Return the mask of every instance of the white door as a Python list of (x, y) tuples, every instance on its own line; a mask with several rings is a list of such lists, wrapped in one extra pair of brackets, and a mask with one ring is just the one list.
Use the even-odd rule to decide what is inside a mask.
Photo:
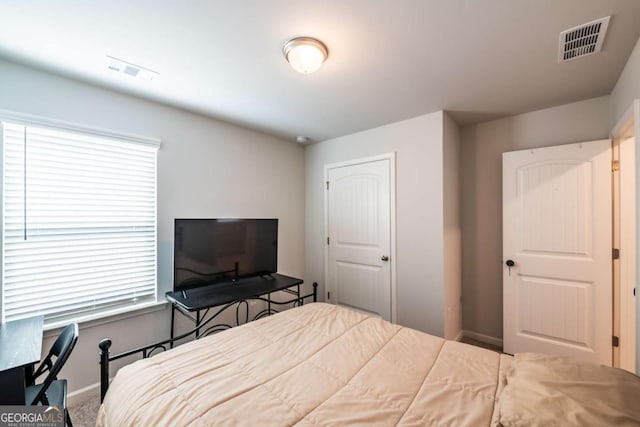
[(326, 170), (327, 185), (326, 202), (328, 241), (327, 262), (327, 280), (328, 302), (345, 306), (392, 321), (391, 256), (392, 161), (393, 157), (375, 160), (328, 166)]
[(612, 246), (611, 144), (608, 140), (597, 141), (513, 152), (503, 153), (503, 279), (504, 349), (505, 353), (534, 352), (568, 355), (584, 360), (610, 365), (612, 361)]

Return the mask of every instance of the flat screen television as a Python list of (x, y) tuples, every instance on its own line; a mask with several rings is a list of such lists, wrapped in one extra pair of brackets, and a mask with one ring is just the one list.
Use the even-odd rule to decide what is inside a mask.
[(174, 292), (217, 283), (234, 281), (248, 277), (277, 273), (278, 219), (175, 219), (174, 250)]

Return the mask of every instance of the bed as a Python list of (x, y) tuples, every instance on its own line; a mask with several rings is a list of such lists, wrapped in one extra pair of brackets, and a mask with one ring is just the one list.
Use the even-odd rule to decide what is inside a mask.
[[(229, 425), (265, 426), (350, 425), (462, 426), (531, 425), (531, 418), (541, 420), (536, 404), (543, 408), (548, 407), (549, 397), (526, 381), (545, 377), (550, 361), (533, 354), (521, 359), (453, 341), (448, 341), (334, 305), (313, 303), (197, 340), (124, 367), (115, 376), (100, 408), (97, 421), (97, 427), (132, 426), (184, 426)], [(581, 413), (579, 408), (570, 406), (576, 425), (587, 425), (595, 419), (620, 425), (638, 425), (640, 418), (637, 406), (640, 389), (638, 377), (623, 371), (605, 368), (622, 375), (606, 385), (606, 394), (614, 395), (614, 405), (596, 409), (597, 414)], [(557, 420), (560, 415), (550, 410), (548, 419)], [(526, 409), (519, 408), (521, 399), (527, 401)], [(518, 364), (522, 365), (522, 375), (517, 375)], [(559, 410), (566, 411), (566, 403), (562, 402)]]

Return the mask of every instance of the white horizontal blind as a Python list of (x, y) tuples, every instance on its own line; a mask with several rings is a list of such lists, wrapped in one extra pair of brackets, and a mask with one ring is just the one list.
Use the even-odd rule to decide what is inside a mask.
[(156, 147), (85, 134), (3, 122), (2, 130), (4, 152), (3, 209), (3, 276), (2, 291), (3, 319), (7, 321), (42, 314), (47, 325), (90, 316), (120, 308), (156, 301)]

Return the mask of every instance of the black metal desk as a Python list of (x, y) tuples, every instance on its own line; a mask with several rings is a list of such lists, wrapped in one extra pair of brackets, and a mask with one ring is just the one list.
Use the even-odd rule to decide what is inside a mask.
[[(290, 294), (301, 304), (300, 286), (304, 280), (279, 274), (270, 274), (272, 275), (246, 278), (233, 282), (223, 282), (184, 291), (166, 292), (166, 298), (172, 305), (171, 328), (171, 339), (174, 339), (174, 326), (176, 310), (194, 322), (197, 328), (195, 333), (196, 338), (201, 334), (206, 335), (233, 327), (228, 324), (215, 324), (204, 329), (200, 327), (209, 323), (220, 314), (235, 305), (236, 311), (236, 325), (240, 324), (240, 307), (245, 306), (245, 324), (249, 319), (249, 307), (248, 300), (261, 300), (267, 303), (267, 308), (256, 314), (252, 321), (278, 312), (271, 305), (276, 304), (292, 304), (291, 300), (284, 303), (271, 300), (271, 294), (280, 291)], [(219, 308), (212, 313), (211, 309)], [(191, 313), (196, 313), (195, 318)]]
[(0, 324), (0, 405), (25, 405), (25, 387), (31, 383), (34, 365), (40, 361), (41, 355), (43, 332), (43, 315)]

